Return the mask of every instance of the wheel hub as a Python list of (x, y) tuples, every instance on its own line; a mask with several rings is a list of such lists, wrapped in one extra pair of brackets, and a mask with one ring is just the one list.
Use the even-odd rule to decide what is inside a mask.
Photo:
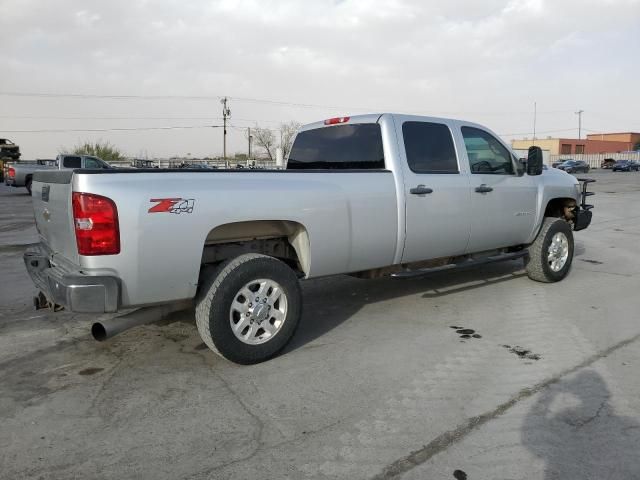
[(557, 232), (553, 237), (548, 249), (548, 256), (547, 258), (549, 266), (553, 272), (559, 272), (565, 265), (567, 261), (569, 253), (569, 243), (565, 234), (561, 232)]
[(287, 297), (282, 287), (272, 279), (256, 279), (245, 284), (236, 294), (230, 308), (230, 326), (235, 336), (244, 343), (251, 345), (263, 344), (273, 338), (281, 329), (286, 319), (287, 311)]
[(264, 303), (260, 303), (252, 308), (251, 314), (251, 318), (259, 323), (267, 319), (271, 308), (271, 306)]

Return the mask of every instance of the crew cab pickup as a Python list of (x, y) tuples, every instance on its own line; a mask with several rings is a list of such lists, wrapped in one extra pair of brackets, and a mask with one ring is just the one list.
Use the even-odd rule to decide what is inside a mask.
[(543, 170), (541, 149), (532, 146), (526, 162), (520, 161), (503, 141), (487, 128), (465, 121), (393, 114), (372, 114), (336, 118), (304, 126), (295, 137), (285, 170), (203, 170), (121, 169), (36, 172), (33, 185), (33, 203), (41, 244), (25, 254), (26, 267), (41, 292), (37, 304), (59, 305), (77, 312), (116, 312), (134, 307), (147, 307), (92, 325), (93, 336), (101, 341), (128, 327), (153, 320), (170, 311), (194, 303), (198, 331), (207, 346), (231, 360), (243, 364), (263, 361), (279, 352), (293, 336), (302, 312), (301, 280), (338, 274), (369, 278), (386, 275), (402, 279), (502, 260), (523, 259), (530, 279), (545, 282), (558, 282), (568, 274), (574, 251), (573, 232), (589, 226), (593, 206), (585, 204), (586, 184), (560, 170)]
[(6, 172), (5, 177), (5, 184), (14, 187), (25, 187), (30, 195), (32, 188), (33, 175), (36, 171), (49, 170), (97, 169), (108, 169), (113, 168), (108, 163), (97, 157), (87, 155), (59, 154), (55, 160), (38, 160), (34, 162), (25, 161), (12, 163), (8, 163), (5, 167)]

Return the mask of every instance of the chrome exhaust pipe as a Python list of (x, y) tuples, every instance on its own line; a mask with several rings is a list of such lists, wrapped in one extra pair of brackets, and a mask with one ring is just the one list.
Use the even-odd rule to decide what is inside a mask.
[(134, 327), (158, 321), (175, 312), (187, 309), (192, 306), (192, 302), (179, 302), (170, 304), (140, 308), (130, 313), (124, 315), (103, 320), (93, 323), (91, 330), (92, 335), (96, 341), (104, 341), (109, 339), (122, 332)]

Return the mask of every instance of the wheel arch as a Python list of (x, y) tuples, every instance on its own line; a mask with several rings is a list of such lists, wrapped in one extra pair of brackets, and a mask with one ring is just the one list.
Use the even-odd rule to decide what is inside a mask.
[(203, 263), (210, 263), (243, 253), (261, 253), (279, 258), (294, 266), (305, 275), (308, 275), (310, 268), (310, 240), (307, 228), (299, 222), (288, 220), (248, 220), (250, 221), (233, 222), (219, 225), (210, 230), (206, 236), (203, 251)]
[(566, 197), (556, 197), (548, 200), (544, 212), (544, 217), (554, 217), (563, 218), (568, 221), (572, 221), (573, 217), (572, 209), (576, 206), (577, 202), (574, 198)]

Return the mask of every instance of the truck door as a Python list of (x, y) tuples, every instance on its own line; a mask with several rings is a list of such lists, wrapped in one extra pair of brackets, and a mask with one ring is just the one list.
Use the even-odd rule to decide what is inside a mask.
[(466, 251), (470, 233), (469, 192), (469, 176), (461, 171), (459, 161), (450, 127), (443, 123), (412, 120), (412, 117), (406, 117), (404, 122), (399, 116), (398, 138), (402, 138), (404, 148), (399, 148), (404, 176), (406, 219), (406, 232), (404, 249), (402, 259), (403, 263), (457, 255)]
[(471, 221), (471, 232), (468, 252), (475, 252), (523, 244), (529, 237), (534, 226), (536, 215), (537, 185), (534, 179), (527, 175), (519, 175), (516, 168), (516, 159), (504, 145), (491, 133), (475, 126), (462, 126), (460, 130), (470, 171), (470, 192), (473, 199), (470, 203)]

